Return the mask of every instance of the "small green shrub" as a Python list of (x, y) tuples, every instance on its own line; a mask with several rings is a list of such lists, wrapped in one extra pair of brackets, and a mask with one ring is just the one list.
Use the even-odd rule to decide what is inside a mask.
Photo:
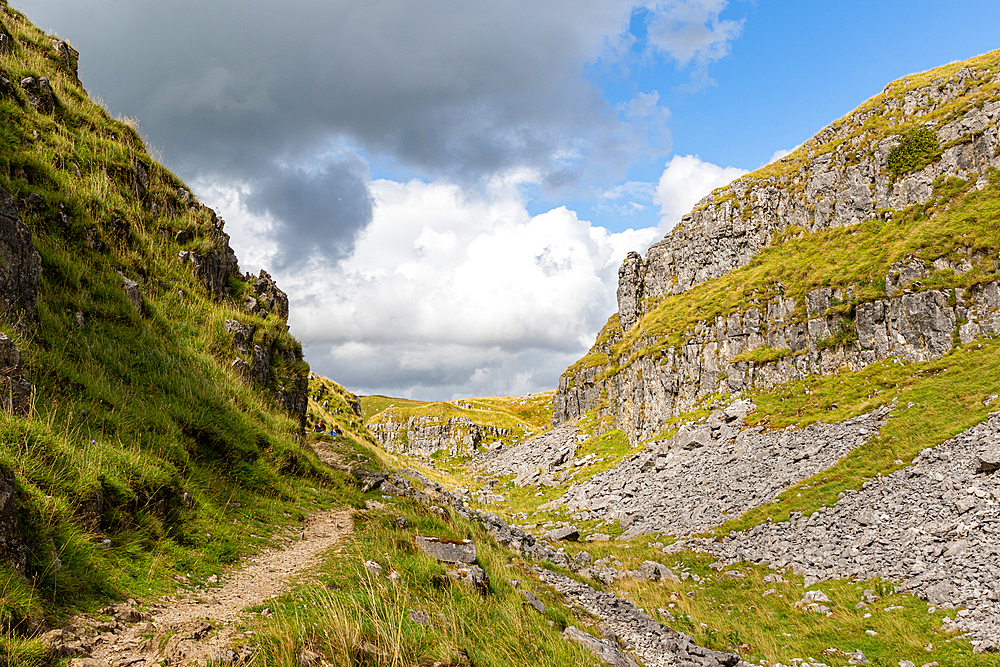
[(928, 128), (922, 127), (906, 132), (901, 143), (891, 150), (887, 159), (889, 168), (894, 178), (919, 170), (937, 160), (943, 153), (935, 133)]

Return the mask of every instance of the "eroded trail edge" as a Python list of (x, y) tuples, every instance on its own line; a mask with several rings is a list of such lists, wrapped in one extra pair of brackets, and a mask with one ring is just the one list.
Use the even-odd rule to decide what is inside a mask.
[(210, 658), (224, 664), (240, 664), (251, 657), (252, 649), (230, 648), (235, 644), (252, 644), (252, 638), (242, 634), (234, 626), (247, 608), (262, 604), (290, 589), (296, 576), (308, 571), (352, 529), (351, 509), (342, 509), (316, 513), (303, 525), (300, 537), (286, 548), (265, 550), (248, 559), (248, 564), (223, 576), (218, 585), (147, 603), (143, 612), (130, 604), (116, 605), (105, 610), (111, 617), (111, 621), (102, 621), (89, 616), (79, 616), (66, 628), (48, 633), (50, 645), (67, 656), (90, 656), (93, 667), (141, 667), (145, 665), (179, 665), (202, 664)]

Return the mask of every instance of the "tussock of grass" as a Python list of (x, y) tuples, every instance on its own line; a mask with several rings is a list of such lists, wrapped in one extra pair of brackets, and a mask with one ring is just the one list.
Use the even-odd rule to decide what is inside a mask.
[[(590, 625), (587, 621), (555, 606), (559, 601), (536, 583), (530, 570), (487, 536), (481, 527), (453, 515), (446, 521), (405, 499), (381, 499), (389, 505), (384, 511), (359, 515), (351, 543), (322, 567), (318, 585), (305, 587), (277, 602), (274, 619), (264, 630), (263, 649), (269, 664), (295, 666), (295, 655), (304, 648), (320, 652), (334, 664), (390, 666), (439, 663), (485, 667), (516, 665), (596, 665), (596, 659), (582, 648), (561, 638), (560, 632), (567, 624)], [(488, 591), (484, 594), (444, 578), (445, 566), (419, 553), (412, 539), (416, 534), (473, 540), (478, 547), (477, 561), (489, 575)], [(523, 581), (526, 588), (534, 588), (553, 609), (546, 617), (525, 605), (518, 591), (507, 581), (512, 577)], [(411, 609), (427, 611), (431, 623), (423, 627), (408, 619)], [(374, 558), (385, 570), (382, 576), (371, 575), (362, 565), (367, 558)], [(408, 527), (401, 530), (396, 523), (398, 515), (407, 519)], [(399, 573), (397, 582), (387, 578), (390, 572)]]

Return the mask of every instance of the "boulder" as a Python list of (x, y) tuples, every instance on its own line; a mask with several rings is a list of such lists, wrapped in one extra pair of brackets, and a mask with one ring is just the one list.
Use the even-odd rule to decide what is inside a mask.
[(121, 276), (122, 280), (122, 287), (125, 294), (138, 314), (142, 314), (144, 310), (144, 302), (140, 287), (136, 282), (131, 280), (124, 276)]
[(475, 562), (477, 553), (476, 547), (470, 540), (443, 540), (435, 537), (415, 536), (414, 540), (421, 552), (440, 562), (470, 564)]
[(712, 440), (712, 435), (711, 428), (707, 426), (688, 425), (681, 428), (668, 442), (664, 450), (693, 450), (711, 444)]
[(488, 591), (488, 577), (483, 569), (477, 565), (473, 564), (468, 564), (453, 570), (446, 571), (446, 576), (450, 579), (455, 580), (470, 586), (484, 593)]
[(19, 312), (29, 319), (35, 319), (37, 315), (37, 297), (41, 258), (33, 244), (31, 231), (21, 220), (13, 197), (0, 187), (0, 307), (10, 322)]
[(544, 536), (548, 541), (559, 541), (568, 540), (577, 541), (580, 535), (579, 530), (574, 526), (565, 526), (548, 531)]
[(625, 655), (617, 645), (611, 642), (598, 639), (580, 630), (574, 626), (568, 626), (563, 633), (563, 637), (568, 640), (582, 645), (594, 654), (602, 663), (615, 667), (637, 667), (635, 660), (629, 656)]
[(977, 457), (978, 468), (978, 472), (983, 473), (993, 472), (1000, 469), (1000, 445), (994, 445), (979, 453)]
[(541, 614), (546, 614), (547, 610), (545, 606), (538, 597), (529, 591), (521, 589), (519, 592), (522, 597), (525, 601), (525, 603), (532, 607)]
[(676, 583), (680, 583), (680, 579), (668, 568), (664, 565), (656, 562), (646, 560), (634, 573), (635, 578), (654, 582), (666, 580)]
[(50, 113), (55, 110), (56, 102), (54, 94), (47, 78), (43, 77), (36, 78), (31, 76), (23, 78), (20, 85), (25, 93), (31, 106), (40, 112), (45, 113)]

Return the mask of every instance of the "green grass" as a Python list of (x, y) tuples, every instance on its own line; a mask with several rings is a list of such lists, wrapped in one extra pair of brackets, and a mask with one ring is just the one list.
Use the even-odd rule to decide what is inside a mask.
[[(175, 574), (188, 574), (193, 582), (218, 572), (265, 544), (270, 534), (320, 508), (350, 501), (355, 490), (345, 474), (324, 468), (298, 435), (298, 423), (274, 403), (275, 391), (308, 373), (299, 345), (277, 316), (252, 317), (241, 306), (251, 286), (233, 279), (231, 297), (217, 302), (177, 255), (180, 248), (205, 252), (226, 246), (212, 226), (213, 214), (203, 207), (188, 208), (177, 196), (184, 184), (149, 155), (138, 132), (90, 100), (74, 76), (64, 69), (47, 36), (4, 3), (0, 8), (0, 27), (13, 37), (14, 49), (0, 58), (0, 75), (16, 83), (26, 76), (47, 76), (59, 103), (50, 115), (33, 111), (19, 91), (17, 100), (0, 99), (0, 185), (20, 201), (33, 192), (43, 197), (41, 207), (19, 207), (42, 259), (37, 319), (17, 326), (14, 313), (0, 327), (23, 350), (26, 375), (36, 389), (33, 413), (26, 419), (0, 414), (0, 462), (15, 472), (21, 536), (28, 548), (27, 589), (9, 575), (0, 597), (0, 651), (19, 665), (50, 664), (36, 641), (21, 637), (26, 623), (43, 615), (55, 621), (77, 609), (93, 609), (108, 600), (173, 591)], [(255, 343), (272, 344), (271, 377), (263, 386), (247, 388), (228, 369), (236, 355), (222, 322), (233, 317), (257, 328)], [(124, 297), (119, 272), (139, 282), (146, 305), (141, 316)], [(132, 168), (139, 161), (149, 172), (148, 188), (141, 198), (132, 191)], [(181, 247), (172, 240), (177, 229), (187, 229), (194, 237)], [(101, 241), (101, 251), (90, 248), (86, 239)]]
[[(306, 586), (269, 605), (276, 613), (263, 629), (262, 649), (267, 664), (293, 667), (296, 654), (304, 648), (319, 652), (338, 665), (393, 665), (470, 664), (479, 667), (505, 667), (511, 665), (597, 665), (596, 659), (579, 646), (561, 639), (560, 632), (568, 623), (590, 628), (589, 618), (580, 618), (560, 606), (560, 600), (536, 582), (530, 569), (487, 536), (481, 527), (454, 516), (444, 519), (405, 499), (382, 500), (388, 504), (384, 510), (355, 515), (355, 530), (349, 542), (319, 570), (316, 585)], [(445, 566), (419, 553), (412, 538), (418, 534), (454, 539), (472, 539), (477, 546), (477, 561), (489, 575), (489, 588), (484, 594), (444, 578)], [(526, 605), (508, 579), (521, 579), (525, 588), (534, 589), (552, 609), (545, 617)], [(424, 627), (409, 620), (409, 610), (425, 610), (432, 620)], [(385, 569), (382, 576), (371, 575), (362, 564), (371, 557)], [(407, 519), (407, 528), (398, 527), (397, 516)], [(396, 582), (387, 577), (390, 572), (399, 574)]]

